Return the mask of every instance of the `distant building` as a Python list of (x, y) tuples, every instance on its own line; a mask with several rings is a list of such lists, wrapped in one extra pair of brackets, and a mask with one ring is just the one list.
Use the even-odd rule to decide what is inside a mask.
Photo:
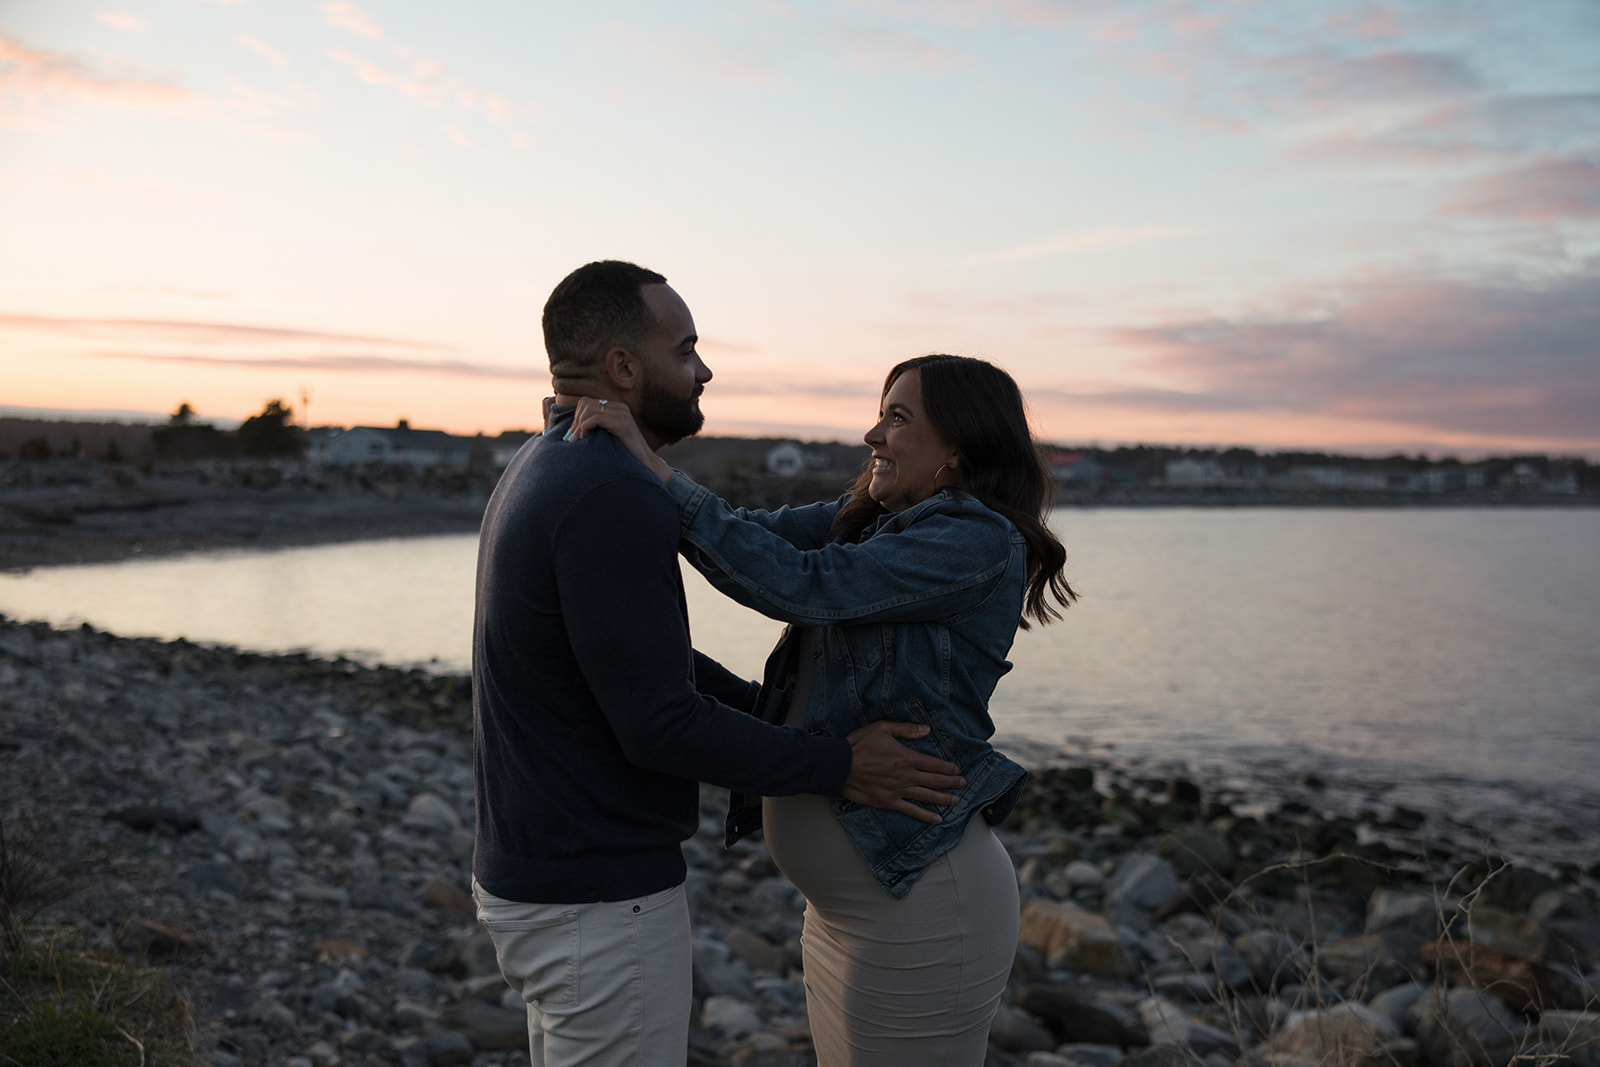
[(1185, 457), (1166, 462), (1164, 472), (1166, 485), (1173, 487), (1206, 487), (1223, 485), (1226, 480), (1226, 473), (1215, 458)]
[(765, 469), (770, 473), (785, 477), (794, 477), (807, 470), (816, 471), (828, 471), (834, 468), (833, 458), (826, 449), (785, 440), (767, 450), (764, 461)]
[(1053, 476), (1058, 483), (1096, 484), (1104, 480), (1106, 476), (1103, 466), (1092, 458), (1079, 452), (1049, 452), (1045, 458)]
[(327, 464), (339, 466), (352, 466), (370, 463), (402, 465), (414, 467), (455, 466), (465, 467), (472, 464), (475, 448), (481, 447), (478, 439), (449, 434), (443, 431), (411, 429), (408, 421), (402, 419), (392, 428), (357, 426), (345, 431), (328, 441), (322, 450)]
[(765, 459), (765, 465), (768, 472), (785, 477), (795, 477), (806, 467), (803, 449), (795, 442), (784, 442), (768, 450)]

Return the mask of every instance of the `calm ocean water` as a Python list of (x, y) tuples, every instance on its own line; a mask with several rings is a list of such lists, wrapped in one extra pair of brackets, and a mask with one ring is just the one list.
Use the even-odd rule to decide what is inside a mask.
[[(1339, 806), (1412, 806), (1458, 826), (1489, 828), (1547, 855), (1593, 861), (1600, 831), (1600, 509), (1110, 509), (1057, 511), (1053, 523), (1069, 550), (1068, 575), (1083, 597), (1061, 623), (1020, 634), (992, 708), (1001, 739), (1032, 755), (1061, 751), (1159, 771), (1182, 767), (1214, 784), (1279, 786), (1314, 773)], [(476, 537), (450, 536), (54, 568), (0, 577), (0, 614), (61, 624), (86, 622), (118, 634), (179, 637), (270, 651), (297, 649), (459, 672), (468, 669)], [(737, 671), (755, 677), (780, 626), (727, 602), (691, 573), (688, 588), (696, 644)]]

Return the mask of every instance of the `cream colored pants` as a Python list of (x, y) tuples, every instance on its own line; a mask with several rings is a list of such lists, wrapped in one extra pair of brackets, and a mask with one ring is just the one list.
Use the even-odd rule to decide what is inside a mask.
[(488, 893), (474, 879), (472, 887), (479, 921), (493, 939), (503, 977), (526, 1001), (532, 1067), (684, 1067), (693, 995), (690, 923), (684, 886), (627, 901), (580, 904), (529, 904), (505, 900)]

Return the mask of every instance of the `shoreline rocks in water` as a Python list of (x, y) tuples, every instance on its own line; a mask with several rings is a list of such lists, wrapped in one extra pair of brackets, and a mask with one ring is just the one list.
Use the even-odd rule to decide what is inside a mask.
[[(0, 620), (0, 809), (9, 841), (67, 872), (63, 889), (35, 921), (76, 925), (90, 942), (157, 963), (188, 992), (198, 1017), (198, 1047), (212, 1064), (492, 1066), (527, 1062), (523, 1014), (500, 978), (467, 896), (472, 842), (472, 768), (466, 680), (297, 655), (277, 656)], [(1469, 846), (1426, 838), (1412, 814), (1338, 818), (1296, 803), (1225, 804), (1182, 776), (1152, 781), (1106, 767), (1040, 764), (1017, 812), (999, 832), (1017, 865), (1025, 916), (1013, 979), (992, 1031), (990, 1062), (998, 1067), (1394, 1063), (1433, 1067), (1500, 1067), (1517, 1054), (1599, 1064), (1600, 919), (1595, 914), (1600, 866), (1551, 872), (1507, 865)], [(799, 951), (802, 901), (757, 842), (720, 848), (721, 791), (704, 789), (701, 832), (685, 846), (696, 940), (691, 1064), (811, 1064)]]

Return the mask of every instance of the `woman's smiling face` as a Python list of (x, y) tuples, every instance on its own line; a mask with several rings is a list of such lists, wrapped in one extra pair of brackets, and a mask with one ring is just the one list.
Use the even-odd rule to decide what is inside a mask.
[(927, 417), (923, 403), (919, 370), (911, 369), (897, 377), (882, 397), (879, 421), (864, 435), (865, 442), (871, 447), (873, 459), (868, 495), (891, 512), (901, 511), (933, 495), (940, 487), (936, 482), (955, 484), (956, 451), (942, 436)]

